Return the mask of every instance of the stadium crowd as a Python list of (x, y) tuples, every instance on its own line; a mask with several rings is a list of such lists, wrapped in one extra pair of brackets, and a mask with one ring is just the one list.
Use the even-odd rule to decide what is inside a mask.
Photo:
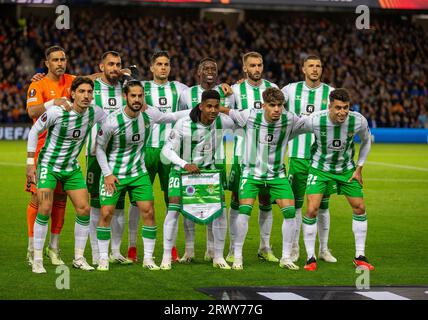
[[(356, 30), (354, 22), (343, 23), (324, 17), (249, 20), (239, 24), (236, 29), (229, 29), (224, 24), (181, 17), (149, 17), (127, 18), (104, 16), (95, 18), (89, 14), (81, 14), (71, 20), (71, 30), (57, 30), (51, 21), (29, 18), (26, 22), (26, 28), (20, 29), (16, 23), (6, 19), (0, 24), (0, 122), (11, 123), (30, 121), (25, 112), (25, 89), (33, 71), (44, 72), (44, 50), (48, 45), (58, 44), (65, 48), (68, 55), (68, 72), (75, 74), (88, 74), (99, 71), (97, 66), (102, 53), (107, 50), (116, 50), (121, 52), (125, 64), (137, 64), (144, 79), (150, 79), (149, 59), (154, 51), (160, 49), (169, 51), (172, 63), (171, 78), (189, 85), (196, 84), (195, 68), (202, 57), (210, 56), (218, 60), (219, 80), (232, 84), (241, 78), (241, 52), (254, 50), (264, 54), (265, 78), (282, 87), (291, 82), (302, 80), (300, 64), (303, 57), (310, 53), (317, 53), (322, 57), (324, 66), (322, 81), (336, 87), (345, 87), (351, 90), (353, 101), (353, 109), (362, 113), (368, 119), (370, 127), (393, 127), (428, 128), (428, 66), (425, 59), (428, 54), (428, 40), (422, 29), (407, 21), (390, 18), (372, 19), (372, 30)], [(36, 64), (31, 72), (23, 69), (22, 58), (26, 49)]]

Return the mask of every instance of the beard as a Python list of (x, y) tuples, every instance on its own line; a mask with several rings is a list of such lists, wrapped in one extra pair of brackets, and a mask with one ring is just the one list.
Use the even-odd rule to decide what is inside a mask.
[(141, 111), (141, 110), (143, 106), (142, 104), (134, 104), (132, 105), (128, 105), (128, 106), (133, 112), (137, 112)]
[(252, 81), (257, 81), (261, 79), (262, 75), (261, 73), (254, 74), (248, 73), (247, 75), (249, 79), (254, 80)]
[(118, 82), (120, 78), (118, 74), (116, 75), (110, 76), (112, 75), (105, 74), (105, 76), (109, 83), (110, 82), (112, 84), (117, 84), (117, 82)]

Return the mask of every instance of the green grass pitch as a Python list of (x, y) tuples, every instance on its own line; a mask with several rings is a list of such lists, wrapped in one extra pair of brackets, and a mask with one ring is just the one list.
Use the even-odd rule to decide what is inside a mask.
[[(1, 265), (0, 272), (0, 299), (210, 299), (193, 288), (216, 286), (292, 286), (309, 285), (314, 286), (335, 285), (354, 286), (358, 275), (353, 267), (354, 241), (351, 226), (351, 211), (344, 197), (333, 196), (330, 202), (331, 216), (331, 225), (329, 246), (339, 261), (335, 264), (320, 263), (317, 271), (311, 274), (302, 269), (296, 272), (280, 269), (278, 265), (259, 261), (256, 256), (259, 241), (257, 221), (257, 213), (253, 212), (244, 249), (245, 269), (241, 272), (214, 269), (211, 264), (203, 261), (205, 246), (205, 232), (203, 227), (196, 226), (196, 262), (190, 265), (173, 264), (173, 271), (145, 271), (140, 263), (129, 266), (111, 265), (109, 273), (85, 272), (71, 268), (74, 241), (73, 236), (74, 215), (72, 204), (68, 203), (65, 223), (60, 242), (63, 257), (70, 270), (70, 290), (58, 290), (55, 285), (58, 275), (45, 259), (45, 265), (48, 273), (44, 275), (33, 274), (25, 259), (27, 246), (26, 207), (30, 196), (24, 192), (26, 146), (25, 142), (0, 142), (0, 197), (1, 201), (0, 248)], [(374, 144), (363, 172), (369, 227), (365, 253), (377, 269), (370, 274), (370, 285), (415, 285), (428, 284), (427, 264), (428, 236), (428, 147), (424, 145), (412, 145)], [(162, 252), (162, 226), (165, 209), (157, 180), (154, 185), (156, 217), (159, 228), (155, 253), (156, 261), (160, 263)], [(282, 248), (281, 231), (282, 220), (278, 207), (274, 205), (274, 221), (271, 240), (275, 254), (280, 257)], [(180, 255), (184, 249), (184, 238), (181, 218), (177, 245)], [(303, 267), (305, 255), (303, 242), (301, 238), (301, 257), (297, 264)], [(122, 245), (122, 253), (126, 253), (127, 237), (125, 233)], [(139, 258), (142, 259), (142, 240), (138, 239)], [(86, 257), (91, 261), (89, 240), (86, 248)]]

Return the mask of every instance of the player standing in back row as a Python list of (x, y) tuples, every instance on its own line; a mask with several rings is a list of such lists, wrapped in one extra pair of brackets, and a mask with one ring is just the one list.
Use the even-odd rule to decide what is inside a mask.
[[(328, 105), (328, 98), (329, 94), (334, 88), (320, 81), (322, 74), (322, 64), (320, 58), (314, 55), (310, 55), (303, 60), (302, 71), (306, 80), (289, 84), (282, 89), (285, 97), (287, 110), (293, 112), (298, 115), (311, 113), (327, 109)], [(299, 242), (302, 217), (302, 210), (311, 158), (311, 146), (314, 141), (314, 135), (310, 133), (300, 135), (288, 143), (289, 167), (288, 175), (295, 199), (296, 213), (296, 231), (293, 242), (292, 259), (294, 263), (299, 259)], [(320, 206), (318, 217), (318, 229), (320, 245), (318, 258), (330, 262), (337, 262), (336, 258), (332, 256), (328, 247), (328, 239), (330, 226), (329, 197), (331, 194), (336, 192), (336, 185), (332, 182), (327, 189)]]
[[(253, 109), (261, 111), (264, 100), (262, 95), (265, 90), (270, 87), (276, 87), (278, 86), (262, 78), (263, 72), (263, 58), (258, 52), (250, 52), (243, 55), (243, 71), (246, 76), (246, 80), (241, 83), (234, 84), (232, 87), (235, 105), (231, 108), (240, 110)], [(229, 221), (230, 229), (229, 228), (230, 242), (229, 253), (226, 258), (226, 262), (233, 262), (234, 258), (233, 254), (234, 242), (237, 232), (236, 220), (239, 213), (239, 186), (241, 174), (241, 162), (243, 145), (243, 136), (235, 135), (234, 153), (232, 166), (229, 179), (229, 188), (232, 192)], [(270, 238), (273, 220), (272, 215), (272, 209), (269, 194), (262, 191), (258, 194), (259, 200), (259, 214), (258, 218), (260, 229), (260, 243), (258, 253), (259, 258), (271, 262), (279, 262), (278, 258), (273, 254), (270, 244)]]
[[(103, 54), (99, 67), (102, 72), (102, 76), (94, 80), (94, 102), (96, 106), (101, 108), (107, 114), (123, 108), (126, 104), (122, 91), (122, 85), (120, 81), (122, 77), (122, 61), (119, 53), (114, 51), (108, 51)], [(86, 180), (90, 197), (91, 212), (90, 227), (90, 239), (92, 251), (92, 265), (98, 265), (99, 256), (97, 236), (96, 230), (100, 215), (99, 184), (101, 174), (101, 170), (96, 158), (96, 136), (101, 125), (99, 124), (92, 128), (91, 134), (88, 137), (86, 146), (87, 156), (87, 171)], [(125, 203), (125, 194), (122, 194), (116, 207), (116, 211), (111, 223), (112, 239), (110, 260), (112, 263), (129, 264), (133, 262), (126, 258), (120, 253), (120, 249), (125, 223), (124, 211)]]
[[(177, 81), (169, 81), (168, 78), (171, 70), (170, 59), (169, 55), (167, 51), (157, 51), (151, 58), (150, 70), (153, 75), (153, 80), (143, 82), (145, 99), (146, 103), (164, 113), (169, 113), (188, 108), (183, 101), (184, 92), (189, 88), (187, 86)], [(158, 175), (161, 188), (164, 194), (164, 199), (166, 207), (168, 208), (168, 183), (170, 166), (161, 161), (161, 150), (172, 127), (172, 123), (164, 123), (160, 124), (154, 124), (147, 140), (145, 154), (145, 164), (153, 186), (156, 175)], [(128, 258), (135, 260), (137, 256), (136, 251), (136, 235), (137, 229), (135, 229), (133, 234), (129, 234)], [(129, 213), (130, 225), (132, 220), (138, 221), (139, 217), (139, 209), (132, 203)], [(172, 257), (173, 261), (178, 261), (177, 249), (173, 246), (172, 251)], [(131, 223), (138, 226), (138, 224)]]

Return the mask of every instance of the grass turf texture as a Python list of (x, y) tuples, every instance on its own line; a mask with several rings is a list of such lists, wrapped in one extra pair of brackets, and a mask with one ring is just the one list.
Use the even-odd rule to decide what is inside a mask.
[[(109, 272), (85, 272), (71, 268), (74, 242), (73, 230), (75, 214), (71, 203), (67, 205), (66, 219), (60, 242), (63, 259), (70, 268), (70, 290), (58, 290), (55, 285), (58, 274), (46, 258), (45, 264), (48, 274), (34, 275), (25, 260), (27, 245), (26, 207), (30, 196), (23, 191), (25, 176), (25, 142), (2, 142), (0, 144), (0, 174), (2, 222), (0, 226), (0, 254), (2, 266), (0, 270), (0, 299), (210, 299), (193, 288), (216, 286), (298, 286), (305, 285), (318, 286), (333, 285), (354, 286), (358, 276), (352, 264), (354, 241), (352, 230), (352, 213), (344, 197), (333, 196), (330, 203), (331, 215), (331, 225), (329, 245), (338, 260), (337, 264), (318, 263), (318, 271), (311, 273), (303, 270), (305, 255), (303, 239), (300, 240), (301, 257), (297, 264), (302, 268), (296, 272), (280, 269), (278, 264), (263, 262), (257, 259), (259, 236), (256, 206), (253, 212), (244, 249), (245, 269), (240, 272), (214, 269), (211, 263), (202, 261), (205, 248), (205, 227), (196, 226), (196, 262), (189, 265), (173, 264), (173, 270), (152, 272), (143, 269), (141, 263), (128, 266), (111, 265)], [(428, 246), (426, 239), (428, 232), (428, 212), (426, 208), (428, 196), (428, 147), (424, 145), (380, 145), (374, 144), (363, 174), (369, 226), (365, 253), (377, 269), (370, 274), (370, 285), (428, 285), (428, 275), (426, 271)], [(158, 181), (154, 184), (156, 219), (159, 227), (155, 252), (156, 262), (160, 264), (162, 253), (162, 227), (165, 210)], [(282, 218), (278, 208), (275, 204), (272, 243), (275, 254), (280, 258), (282, 247), (281, 226)], [(177, 245), (180, 255), (184, 249), (184, 234), (180, 217)], [(141, 237), (138, 239), (138, 253), (141, 262), (143, 252)], [(127, 237), (125, 230), (121, 252), (126, 255)], [(85, 256), (91, 263), (90, 244), (88, 239)], [(226, 194), (229, 202), (230, 192)], [(227, 241), (225, 252), (226, 256), (228, 245)]]

